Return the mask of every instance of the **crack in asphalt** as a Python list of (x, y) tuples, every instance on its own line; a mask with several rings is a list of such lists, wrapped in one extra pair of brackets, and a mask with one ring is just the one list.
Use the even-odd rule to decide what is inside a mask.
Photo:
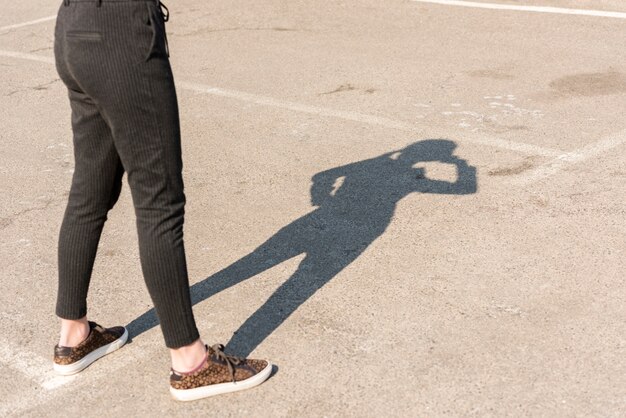
[(44, 210), (46, 209), (54, 203), (64, 201), (64, 199), (50, 199), (42, 206), (26, 208), (16, 213), (11, 215), (8, 217), (0, 218), (0, 231), (6, 228), (12, 224), (18, 218), (29, 212)]

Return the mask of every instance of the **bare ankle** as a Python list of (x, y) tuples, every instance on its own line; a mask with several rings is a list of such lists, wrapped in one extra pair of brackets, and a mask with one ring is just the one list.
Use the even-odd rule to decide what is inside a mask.
[(201, 364), (206, 357), (206, 349), (204, 343), (199, 339), (188, 345), (170, 350), (172, 364), (172, 368), (176, 371), (184, 373), (196, 369)]
[(74, 320), (61, 319), (61, 329), (59, 342), (59, 346), (73, 347), (79, 344), (87, 338), (90, 331), (90, 327), (86, 317)]

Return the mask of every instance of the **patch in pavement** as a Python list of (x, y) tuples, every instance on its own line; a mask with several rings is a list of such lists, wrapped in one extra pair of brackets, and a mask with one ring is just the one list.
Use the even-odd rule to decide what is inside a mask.
[(567, 76), (554, 80), (550, 83), (550, 87), (558, 94), (562, 96), (595, 96), (626, 93), (626, 74), (614, 71), (606, 71), (608, 72), (590, 73), (584, 73)]
[(488, 176), (507, 176), (520, 174), (534, 167), (534, 159), (531, 157), (525, 159), (520, 163), (512, 166), (502, 167), (495, 168), (488, 171)]
[(479, 70), (467, 71), (464, 73), (472, 77), (479, 78), (486, 78), (500, 80), (505, 80), (514, 79), (514, 76), (506, 72), (495, 69), (483, 69)]

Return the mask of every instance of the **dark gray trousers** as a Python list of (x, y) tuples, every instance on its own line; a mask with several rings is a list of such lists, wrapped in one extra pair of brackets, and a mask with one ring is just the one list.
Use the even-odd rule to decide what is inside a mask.
[(142, 271), (159, 319), (167, 348), (175, 348), (189, 344), (199, 337), (192, 311), (183, 236), (185, 198), (182, 171), (179, 114), (173, 76), (168, 57), (164, 18), (157, 0), (64, 0), (59, 9), (55, 32), (54, 50), (58, 74), (67, 87), (71, 106), (75, 167), (68, 201), (59, 235), (58, 248), (58, 270), (59, 274), (56, 315), (66, 319), (79, 319), (87, 314), (86, 298), (100, 236), (109, 211), (119, 198), (123, 176), (126, 171), (135, 211)]

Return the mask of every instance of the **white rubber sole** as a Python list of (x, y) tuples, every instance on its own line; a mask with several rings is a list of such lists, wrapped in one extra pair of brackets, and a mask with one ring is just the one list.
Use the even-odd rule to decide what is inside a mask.
[(123, 335), (116, 340), (93, 351), (78, 361), (68, 365), (60, 365), (53, 362), (54, 369), (57, 374), (64, 375), (70, 375), (78, 373), (100, 358), (122, 347), (126, 342), (128, 338), (128, 332), (125, 328)]
[(265, 368), (255, 375), (245, 380), (240, 381), (217, 384), (190, 389), (175, 389), (170, 386), (170, 392), (173, 398), (179, 401), (192, 401), (216, 395), (239, 391), (251, 388), (261, 384), (270, 376), (272, 369), (272, 364), (268, 362), (268, 364)]

